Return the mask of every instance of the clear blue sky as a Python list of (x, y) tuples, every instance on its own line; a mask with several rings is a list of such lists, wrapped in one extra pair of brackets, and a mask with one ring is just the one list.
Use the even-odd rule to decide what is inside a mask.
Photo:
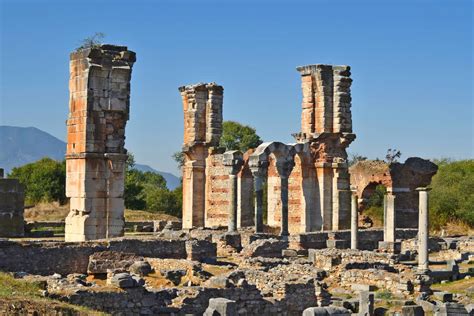
[(138, 54), (132, 77), (131, 117), (127, 127), (126, 147), (135, 154), (137, 161), (164, 171), (179, 172), (170, 156), (181, 148), (183, 130), (182, 106), (177, 87), (185, 84), (214, 81), (224, 86), (224, 119), (238, 121), (253, 126), (264, 140), (293, 141), (290, 134), (300, 130), (301, 81), (295, 66), (316, 63), (347, 64), (352, 67), (353, 124), (357, 139), (348, 150), (373, 158), (383, 157), (389, 147), (401, 149), (403, 156), (470, 158), (474, 158), (473, 95), (473, 1), (353, 1), (118, 1), (41, 1), (1, 0), (1, 90), (0, 125), (35, 126), (65, 140), (68, 105), (68, 55), (82, 39), (96, 32), (104, 32), (107, 36), (105, 42), (126, 45)]

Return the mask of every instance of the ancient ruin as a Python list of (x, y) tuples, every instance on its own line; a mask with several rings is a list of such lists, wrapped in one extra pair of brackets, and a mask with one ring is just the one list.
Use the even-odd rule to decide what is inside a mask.
[(0, 237), (20, 237), (24, 235), (24, 188), (17, 179), (8, 179), (4, 178), (4, 170), (0, 168)]
[[(310, 65), (297, 68), (301, 75), (303, 95), (301, 132), (294, 135), (297, 143), (267, 142), (245, 153), (219, 147), (223, 123), (223, 87), (213, 83), (201, 83), (180, 87), (184, 113), (183, 220), (148, 220), (124, 223), (125, 127), (129, 114), (130, 82), (135, 54), (123, 46), (101, 45), (71, 53), (70, 102), (67, 154), (67, 195), (70, 199), (70, 211), (65, 223), (54, 223), (65, 228), (65, 238), (51, 235), (49, 239), (0, 239), (0, 271), (9, 272), (9, 282), (28, 282), (33, 289), (26, 300), (0, 298), (0, 314), (88, 315), (98, 311), (113, 315), (204, 315), (209, 316), (266, 315), (359, 315), (370, 316), (394, 313), (401, 315), (472, 315), (474, 286), (451, 293), (444, 287), (447, 281), (470, 282), (474, 274), (474, 238), (467, 236), (436, 238), (429, 236), (429, 184), (438, 167), (430, 162), (419, 158), (409, 158), (404, 164), (363, 161), (348, 169), (346, 149), (354, 139), (351, 117), (350, 70), (348, 66)], [(16, 180), (0, 178), (0, 237), (18, 237), (23, 230), (23, 189)], [(365, 202), (378, 184), (386, 185), (384, 229), (360, 227), (358, 218), (364, 211)], [(52, 223), (30, 223), (28, 227), (41, 230)], [(134, 232), (123, 237), (125, 228)]]
[(70, 212), (66, 219), (66, 241), (79, 241), (122, 236), (124, 224), (124, 203), (123, 198), (125, 165), (127, 153), (124, 147), (126, 123), (129, 117), (130, 84), (132, 67), (136, 59), (135, 53), (122, 46), (103, 45), (73, 52), (70, 57), (70, 89), (69, 116), (67, 122), (67, 151), (66, 155), (67, 173), (66, 196), (70, 198)]
[[(356, 189), (356, 194), (359, 198), (358, 211), (363, 214), (367, 201), (374, 192), (377, 185), (383, 185), (387, 190), (387, 202), (389, 206), (389, 214), (396, 214), (396, 227), (405, 228), (416, 228), (418, 224), (418, 192), (415, 190), (419, 187), (425, 187), (430, 184), (432, 177), (437, 173), (437, 166), (433, 163), (427, 160), (416, 157), (410, 157), (403, 163), (396, 162), (389, 164), (383, 161), (377, 161), (367, 160), (358, 162), (349, 169), (351, 185)], [(394, 221), (395, 217), (390, 219)]]
[[(229, 180), (234, 172), (237, 177), (237, 228), (254, 225), (257, 232), (263, 232), (262, 194), (263, 184), (267, 183), (268, 209), (268, 226), (281, 228), (281, 235), (348, 228), (350, 224), (350, 201), (351, 197), (346, 149), (356, 136), (352, 132), (350, 85), (352, 81), (349, 66), (311, 65), (297, 68), (301, 75), (303, 96), (302, 107), (301, 132), (294, 134), (297, 144), (285, 144), (278, 142), (265, 143), (245, 154), (239, 170), (236, 164), (230, 173), (224, 167), (224, 152), (219, 146), (222, 129), (222, 87), (212, 84), (198, 84), (179, 88), (183, 99), (185, 126), (183, 151), (186, 155), (183, 171), (183, 228), (201, 227), (227, 226), (233, 203), (229, 203), (233, 186), (229, 185)], [(254, 191), (257, 199), (252, 202)]]

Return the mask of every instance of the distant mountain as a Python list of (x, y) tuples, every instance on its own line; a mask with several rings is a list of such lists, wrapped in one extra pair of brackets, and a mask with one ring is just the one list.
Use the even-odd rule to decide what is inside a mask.
[(135, 164), (135, 168), (141, 171), (146, 172), (148, 171), (160, 174), (161, 175), (165, 178), (167, 185), (167, 187), (171, 190), (175, 189), (176, 187), (180, 186), (181, 182), (179, 178), (171, 173), (158, 171), (147, 165), (139, 164)]
[[(35, 127), (26, 127), (0, 126), (0, 168), (4, 168), (7, 175), (12, 168), (36, 161), (42, 158), (47, 157), (57, 160), (63, 160), (65, 155), (66, 143), (59, 139)], [(162, 175), (166, 181), (169, 189), (173, 189), (180, 185), (180, 179), (174, 175), (170, 173), (158, 171), (146, 165), (136, 164), (136, 168), (142, 171), (147, 171), (156, 172)]]
[(4, 168), (6, 173), (9, 173), (13, 167), (21, 166), (28, 163), (33, 162), (45, 157), (49, 157), (56, 160), (60, 160), (64, 159), (66, 145), (63, 141), (43, 131), (34, 127), (26, 127), (0, 126), (0, 168)]

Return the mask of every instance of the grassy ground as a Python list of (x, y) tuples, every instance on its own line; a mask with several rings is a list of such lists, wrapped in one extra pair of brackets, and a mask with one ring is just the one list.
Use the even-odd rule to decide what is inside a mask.
[[(60, 204), (55, 202), (53, 203), (41, 203), (25, 210), (25, 221), (63, 221), (67, 215), (69, 211), (69, 205), (58, 205)], [(125, 217), (126, 221), (135, 221), (158, 220), (179, 220), (176, 217), (169, 215), (161, 213), (154, 213), (145, 211), (135, 210), (125, 210)]]
[(17, 305), (28, 306), (28, 310), (33, 310), (36, 308), (52, 310), (56, 309), (66, 310), (74, 314), (81, 315), (106, 315), (106, 314), (85, 308), (72, 305), (62, 302), (43, 297), (40, 292), (45, 289), (45, 284), (41, 282), (31, 282), (14, 278), (9, 274), (0, 272), (0, 305), (7, 304), (11, 306), (19, 306)]
[(431, 286), (432, 290), (446, 291), (452, 293), (456, 293), (463, 294), (469, 297), (474, 300), (474, 293), (472, 292), (468, 293), (468, 289), (474, 287), (474, 278), (469, 278), (471, 279), (464, 279), (451, 282), (449, 282), (442, 284), (436, 284)]

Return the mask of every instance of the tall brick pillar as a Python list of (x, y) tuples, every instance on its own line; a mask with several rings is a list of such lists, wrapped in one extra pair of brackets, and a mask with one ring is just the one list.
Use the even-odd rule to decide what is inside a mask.
[(184, 155), (183, 176), (183, 228), (203, 227), (205, 223), (206, 174), (206, 160), (210, 153), (219, 146), (220, 138), (222, 134), (222, 119), (223, 87), (213, 83), (200, 83), (193, 85), (183, 86), (179, 88), (183, 101), (184, 123), (184, 138), (183, 151)]
[(355, 138), (355, 134), (352, 133), (351, 100), (350, 89), (352, 81), (349, 66), (337, 66), (316, 64), (298, 67), (302, 80), (302, 91), (303, 95), (302, 104), (301, 132), (294, 135), (299, 143), (309, 143), (314, 162), (314, 167), (316, 171), (319, 202), (314, 208), (314, 212), (321, 213), (308, 218), (321, 218), (321, 223), (310, 223), (309, 227), (320, 227), (324, 230), (333, 230), (350, 228), (350, 207), (351, 203), (350, 182), (347, 163), (347, 154), (346, 149)]
[(77, 51), (70, 54), (70, 90), (69, 113), (67, 122), (66, 183), (66, 194), (70, 199), (70, 212), (66, 218), (65, 237), (66, 241), (80, 241), (114, 237), (123, 235), (124, 219), (124, 181), (127, 152), (124, 147), (126, 122), (129, 118), (131, 68), (136, 60), (135, 53), (122, 46), (102, 45), (97, 47)]

